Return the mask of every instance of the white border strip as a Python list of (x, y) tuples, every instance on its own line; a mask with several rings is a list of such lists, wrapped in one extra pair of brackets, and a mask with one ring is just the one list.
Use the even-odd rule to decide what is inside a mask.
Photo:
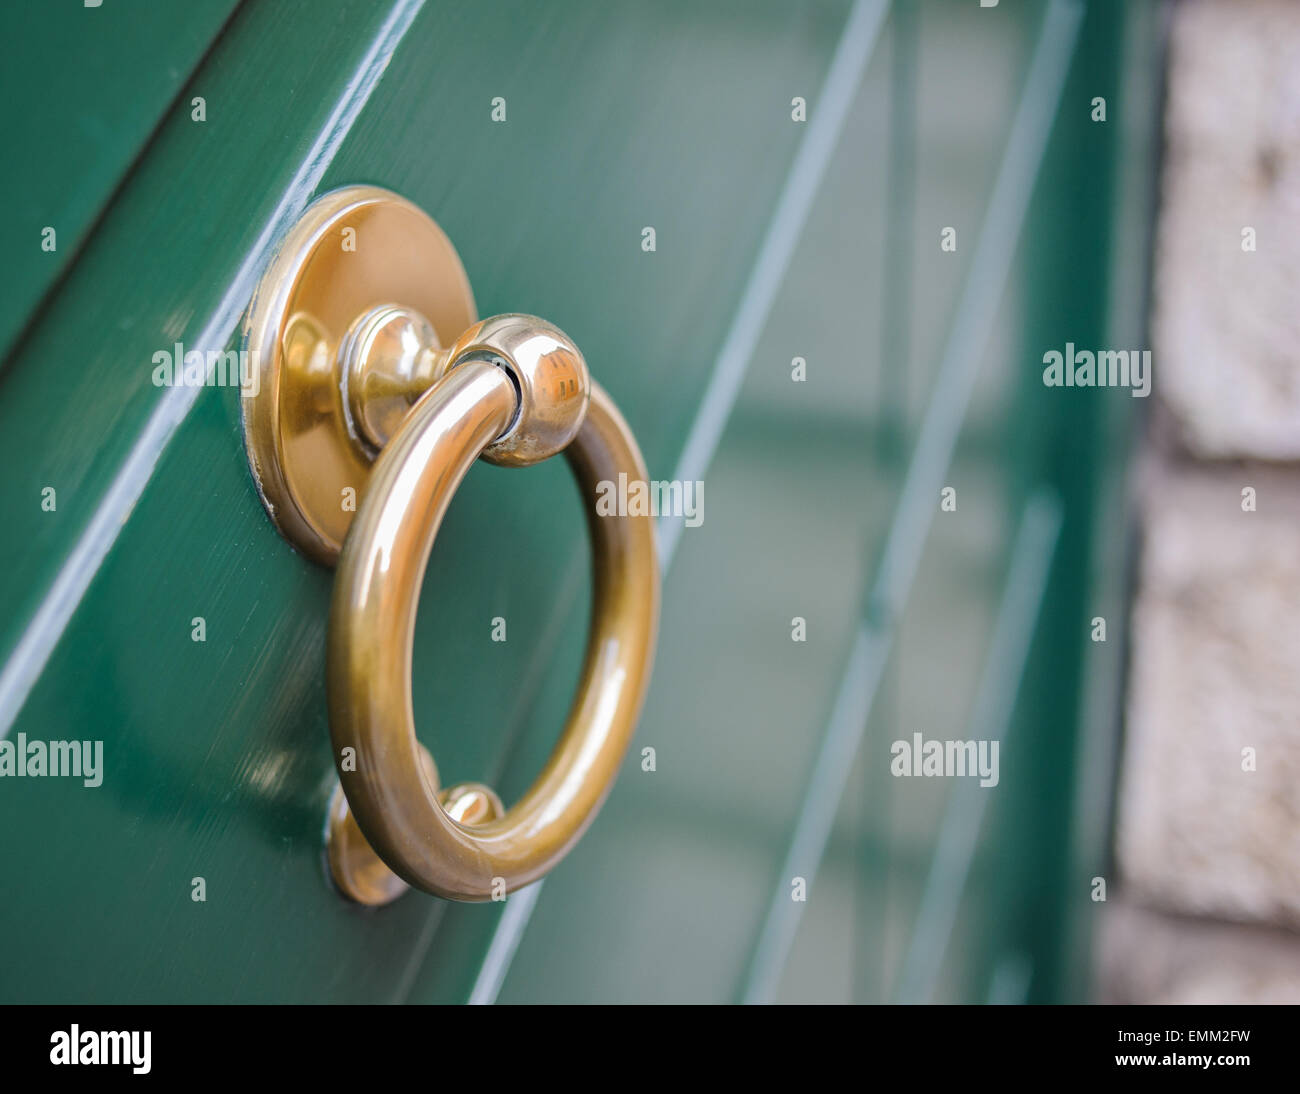
[[(674, 479), (680, 482), (701, 480), (713, 458), (737, 398), (747, 370), (840, 137), (867, 64), (883, 26), (888, 7), (887, 0), (858, 0), (848, 17), (819, 96), (812, 105), (810, 121), (784, 185), (773, 216), (677, 464)], [(656, 530), (662, 571), (665, 575), (685, 523), (682, 515), (661, 520)]]
[(474, 1005), (490, 1005), (495, 1003), (541, 893), (544, 879), (517, 892), (508, 899), (472, 989), (468, 1002)]
[[(682, 482), (700, 480), (711, 463), (739, 393), (746, 372), (835, 149), (887, 13), (888, 0), (858, 0), (849, 15), (778, 202), (677, 465), (674, 478)], [(472, 1003), (494, 1004), (541, 892), (542, 880), (512, 896), (498, 923), (469, 999)], [(684, 524), (684, 516), (664, 516), (655, 524), (661, 575), (667, 576)]]
[[(147, 486), (161, 455), (198, 398), (202, 388), (179, 386), (166, 388), (122, 465), (0, 673), (0, 740), (10, 730), (97, 572)], [(231, 280), (230, 286), (194, 343), (196, 349), (221, 351), (230, 343), (277, 240), (301, 214), (359, 114), (379, 82), (401, 40), (425, 0), (398, 0), (353, 72), (324, 125), (264, 227)]]
[(863, 624), (858, 632), (837, 695), (828, 726), (811, 775), (788, 852), (752, 958), (742, 998), (744, 1004), (769, 1002), (774, 998), (800, 922), (802, 905), (790, 899), (789, 888), (792, 879), (801, 876), (810, 887), (829, 841), (840, 801), (853, 766), (892, 644), (893, 632)]
[[(1006, 741), (1046, 591), (1062, 522), (1062, 505), (1053, 491), (1038, 491), (1024, 506), (984, 667), (962, 740)], [(933, 856), (895, 993), (898, 1002), (930, 1002), (936, 988), (974, 856), (992, 790), (971, 779), (950, 789)]]
[(1076, 0), (1051, 0), (1035, 47), (971, 265), (967, 273), (930, 402), (917, 439), (868, 603), (868, 617), (854, 646), (837, 702), (804, 796), (791, 844), (782, 866), (744, 984), (742, 1001), (762, 1004), (775, 998), (805, 904), (789, 900), (788, 886), (792, 877), (814, 878), (829, 840), (839, 799), (866, 725), (893, 638), (894, 624), (906, 602), (937, 507), (937, 498), (953, 456), (1053, 126), (1083, 11)]
[(1084, 9), (1076, 0), (1052, 0), (1045, 13), (991, 197), (945, 348), (931, 403), (924, 418), (902, 491), (902, 500), (880, 563), (869, 607), (874, 613), (897, 614), (920, 564), (920, 550), (938, 507), (933, 502), (942, 487), (978, 375), (978, 358), (990, 338), (1045, 151), (1052, 132)]

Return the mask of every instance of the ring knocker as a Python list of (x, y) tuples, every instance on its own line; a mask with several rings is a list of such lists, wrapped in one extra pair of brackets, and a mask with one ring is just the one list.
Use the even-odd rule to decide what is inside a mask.
[[(318, 198), (286, 236), (255, 294), (244, 332), (257, 383), (242, 401), (248, 458), (265, 506), (282, 534), (309, 558), (337, 568), (330, 616), (326, 673), (331, 739), (340, 780), (330, 804), (326, 832), (330, 873), (343, 894), (365, 904), (386, 904), (411, 886), (455, 900), (485, 900), (535, 880), (549, 871), (582, 836), (609, 792), (636, 725), (650, 674), (658, 611), (658, 573), (652, 524), (649, 516), (597, 516), (594, 502), (599, 482), (648, 478), (635, 440), (609, 396), (590, 379), (582, 353), (561, 331), (534, 316), (502, 315), (477, 322), (466, 274), (450, 241), (430, 218), (403, 198), (375, 187), (349, 187)], [(476, 458), (516, 468), (535, 463), (563, 450), (586, 503), (594, 582), (591, 628), (578, 692), (555, 750), (533, 786), (507, 810), (492, 789), (475, 782), (441, 788), (435, 763), (416, 738), (411, 692), (413, 634), (417, 602), (430, 550), (453, 494)], [(340, 502), (352, 490), (356, 509)]]

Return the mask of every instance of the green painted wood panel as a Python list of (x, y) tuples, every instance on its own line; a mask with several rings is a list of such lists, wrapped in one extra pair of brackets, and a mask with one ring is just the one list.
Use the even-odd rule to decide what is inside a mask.
[[(190, 406), (151, 384), (152, 353), (175, 342), (225, 345), (263, 259), (261, 225), (331, 186), (360, 181), (387, 184), (433, 212), (460, 247), (483, 312), (518, 308), (544, 314), (571, 332), (627, 414), (657, 474), (671, 471), (798, 140), (789, 98), (819, 85), (844, 17), (844, 5), (746, 6), (746, 37), (737, 39), (725, 7), (702, 19), (694, 6), (582, 5), (537, 18), (532, 5), (506, 3), (466, 9), (339, 3), (252, 5), (242, 10), (195, 78), (208, 90), (207, 126), (170, 121), (120, 194), (5, 376), (0, 422), (15, 520), (3, 537), (4, 643), (41, 669), (11, 729), (45, 737), (103, 735), (107, 755), (104, 787), (54, 796), (29, 783), (3, 787), (4, 860), (43, 895), (6, 905), (3, 926), (27, 938), (79, 938), (67, 960), (51, 968), (40, 945), (0, 957), (0, 991), (18, 999), (388, 999), (404, 997), (447, 907), (418, 895), (378, 914), (345, 906), (324, 885), (319, 836), (332, 769), (326, 742), (322, 645), (331, 575), (306, 563), (274, 534), (244, 467), (234, 392), (205, 389)], [(565, 674), (566, 646), (552, 651), (567, 597), (583, 596), (581, 518), (575, 493), (560, 464), (523, 474), (475, 468), (435, 548), (417, 636), (416, 709), (422, 734), (448, 778), (495, 778), (522, 727), (541, 721), (533, 690)], [(47, 657), (40, 658), (49, 588), (75, 590), (87, 544), (107, 541), (108, 551)], [(394, 43), (382, 77), (334, 148), (329, 128), (363, 58)], [(485, 564), (499, 542), (526, 543), (542, 574), (577, 566), (571, 588), (511, 566)], [(156, 459), (146, 446), (169, 414), (181, 420)], [(489, 102), (499, 91), (511, 102), (508, 124), (493, 128)], [(121, 506), (125, 467), (145, 485), (138, 502)], [(490, 619), (508, 617), (510, 641), (490, 643)], [(640, 251), (642, 225), (657, 227), (659, 251)], [(499, 88), (485, 85), (483, 71), (504, 54)], [(207, 904), (190, 901), (191, 877), (206, 877)], [(306, 168), (324, 145), (332, 156), (318, 179)], [(57, 511), (41, 512), (43, 486), (57, 487)], [(207, 642), (190, 642), (193, 617), (205, 617)], [(489, 928), (500, 908), (468, 909)], [(313, 52), (296, 48), (305, 25), (313, 28)]]
[[(775, 964), (774, 999), (883, 1001), (908, 996), (914, 982), (942, 1000), (1071, 998), (1080, 992), (1079, 959), (1065, 947), (1088, 917), (1079, 883), (1097, 854), (1072, 854), (1084, 626), (1096, 600), (1090, 561), (1102, 479), (1118, 477), (1123, 458), (1089, 462), (1099, 437), (1124, 437), (1128, 404), (1063, 402), (1038, 382), (1038, 354), (1062, 332), (1100, 342), (1108, 317), (1114, 133), (1086, 120), (1092, 94), (1122, 98), (1118, 60), (1124, 5), (810, 2), (480, 4), (286, 0), (243, 5), (177, 98), (205, 94), (209, 121), (169, 114), (0, 374), (0, 504), (0, 733), (105, 741), (103, 787), (50, 779), (0, 781), (0, 861), (14, 887), (0, 914), (1, 992), (4, 1001), (465, 1001), (723, 1001), (746, 997), (770, 942), (765, 925), (788, 888), (787, 852), (815, 802), (818, 757), (890, 542), (914, 545), (918, 574), (889, 629), (888, 659), (834, 811), (823, 858), (808, 863), (813, 898)], [(333, 777), (322, 672), (331, 574), (292, 553), (267, 520), (246, 472), (235, 392), (158, 390), (149, 379), (157, 349), (226, 347), (275, 237), (317, 192), (357, 181), (389, 186), (431, 211), (460, 248), (482, 311), (532, 310), (572, 333), (635, 430), (656, 479), (705, 452), (705, 524), (682, 532), (666, 572), (659, 663), (638, 738), (602, 817), (546, 883), (495, 905), (455, 905), (412, 893), (386, 910), (355, 909), (328, 889), (321, 860), (321, 825)], [(511, 799), (529, 783), (552, 744), (577, 676), (589, 603), (582, 512), (563, 464), (521, 471), (475, 467), (434, 548), (418, 620), (414, 701), (420, 736), (449, 780), (486, 779)], [(937, 870), (959, 798), (947, 780), (891, 780), (888, 745), (900, 735), (961, 736), (988, 678), (1003, 682), (1013, 753), (968, 861)], [(950, 424), (959, 508), (919, 538), (907, 530), (918, 496), (913, 466), (969, 355), (977, 383)], [(1017, 549), (1026, 514), (1044, 497), (1060, 503), (1061, 537), (1035, 557), (1047, 568), (1023, 671), (992, 637), (1028, 572)], [(1025, 102), (1050, 109), (1043, 169), (1021, 163), (1027, 210), (998, 196)], [(1063, 50), (1058, 117), (1052, 65), (1035, 64), (1047, 37)], [(957, 253), (939, 251), (940, 229), (957, 227)], [(792, 97), (808, 98), (809, 123), (791, 121)], [(508, 642), (490, 641), (493, 617), (507, 617)], [(807, 619), (808, 642), (791, 643), (792, 617)], [(506, 97), (507, 123), (490, 121), (493, 97)], [(808, 382), (791, 383), (792, 358), (807, 360)], [(640, 250), (645, 225), (657, 230), (655, 253)]]
[[(921, 416), (933, 398), (943, 339), (951, 324), (1033, 43), (1034, 16), (996, 28), (984, 26), (975, 18), (944, 19), (926, 42), (919, 71), (923, 86), (936, 84), (922, 113), (943, 163), (918, 195), (916, 250), (918, 297), (914, 357), (904, 362), (887, 358), (882, 341), (896, 259), (887, 246), (892, 218), (888, 157), (895, 18), (885, 28), (854, 96), (854, 103), (707, 480), (714, 522), (684, 536), (665, 595), (665, 633), (692, 637), (664, 650), (637, 744), (657, 746), (658, 770), (649, 775), (632, 756), (601, 824), (551, 877), (504, 986), (502, 1001), (730, 1002), (742, 996), (749, 962), (774, 888), (791, 886), (779, 873), (872, 577), (868, 563), (890, 533)], [(935, 725), (961, 721), (1007, 544), (993, 513), (972, 497), (970, 522), (947, 531), (962, 551), (941, 561), (970, 606), (960, 630), (950, 604), (946, 642), (924, 641), (914, 672), (929, 674), (943, 664), (944, 687), (922, 686), (931, 708), (908, 712), (912, 724)], [(815, 884), (814, 907), (823, 917), (805, 924), (817, 954), (799, 950), (789, 964), (787, 997), (852, 1001), (856, 859), (837, 850)], [(967, 245), (954, 254), (938, 254), (939, 229), (956, 219)], [(893, 841), (924, 842), (896, 812), (886, 834)], [(806, 356), (811, 380), (791, 384), (790, 357)], [(791, 620), (808, 620), (807, 643), (791, 643)], [(565, 962), (578, 947), (602, 954), (600, 961)], [(994, 67), (995, 81), (965, 56), (968, 49)], [(986, 415), (1006, 398), (987, 394), (976, 408)], [(996, 445), (990, 455), (996, 474), (1008, 465)], [(939, 786), (911, 808), (924, 816)], [(962, 94), (962, 76), (981, 88), (982, 95)], [(995, 389), (1006, 392), (1008, 368)]]
[[(0, 361), (45, 295), (73, 261), (100, 213), (164, 116), (171, 110), (190, 115), (190, 100), (176, 101), (179, 93), (239, 0), (190, 0), (183, 4), (158, 4), (143, 0), (111, 0), (96, 7), (67, 0), (63, 2), (11, 5), (5, 16), (6, 35), (0, 50), (0, 101), (3, 105), (3, 139), (8, 167), (1, 187), (7, 211), (0, 224), (0, 254), (3, 258), (3, 290), (0, 294)], [(45, 249), (43, 231), (54, 227), (54, 250)]]
[[(766, 899), (790, 901), (781, 859), (795, 812), (810, 808), (808, 781), (871, 565), (900, 518), (902, 474), (932, 407), (950, 398), (951, 374), (938, 368), (963, 303), (1004, 265), (1003, 289), (982, 303), (991, 333), (969, 351), (975, 382), (947, 474), (961, 507), (934, 522), (893, 648), (807, 907), (772, 998), (788, 1001), (1045, 1001), (1086, 995), (1086, 959), (1066, 949), (1091, 911), (1091, 870), (1069, 861), (1074, 795), (1079, 669), (1093, 602), (1088, 557), (1099, 468), (1122, 481), (1122, 451), (1091, 465), (1060, 453), (1098, 434), (1122, 438), (1133, 400), (1100, 394), (1083, 408), (1041, 387), (1040, 352), (1063, 330), (1103, 340), (1111, 213), (1108, 171), (1114, 134), (1088, 120), (1093, 93), (1115, 100), (1118, 9), (1097, 4), (1076, 27), (1065, 5), (1027, 7), (992, 25), (977, 12), (926, 5), (901, 33), (896, 14), (860, 93), (860, 105), (764, 337), (708, 482), (725, 522), (684, 541), (665, 599), (666, 628), (683, 641), (664, 653), (637, 745), (659, 745), (659, 770), (646, 774), (633, 756), (601, 824), (548, 881), (501, 991), (503, 1001), (725, 1001), (743, 996)], [(1000, 736), (1004, 744), (1001, 790), (986, 806), (961, 781), (891, 779), (891, 744), (919, 730), (942, 739)], [(913, 166), (907, 263), (890, 251), (885, 226), (900, 206), (868, 152), (889, 142), (875, 105), (900, 93), (881, 68), (900, 57), (914, 67)], [(808, 342), (813, 314), (852, 314), (859, 324), (818, 329), (817, 360), (834, 398), (819, 406), (790, 396), (782, 351)], [(1030, 181), (1013, 222), (994, 220), (987, 252), (976, 249), (1002, 169)], [(1051, 102), (1059, 92), (1060, 117), (1034, 140), (1013, 142), (1022, 102)], [(833, 630), (828, 643), (789, 646), (790, 601)], [(915, 270), (904, 340), (887, 335), (898, 268)], [(958, 253), (939, 251), (940, 230), (958, 225)], [(883, 348), (860, 339), (862, 329), (882, 333)], [(1087, 262), (1093, 269), (1082, 287), (1071, 273)]]

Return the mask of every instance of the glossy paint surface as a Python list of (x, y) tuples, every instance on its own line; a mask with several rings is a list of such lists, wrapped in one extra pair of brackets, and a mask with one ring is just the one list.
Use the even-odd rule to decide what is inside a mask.
[[(1140, 210), (1141, 190), (1111, 187), (1117, 129), (1088, 121), (1093, 94), (1123, 102), (1122, 22), (1141, 40), (1151, 29), (1124, 4), (1004, 5), (857, 3), (453, 5), (305, 1), (242, 5), (177, 99), (204, 88), (208, 122), (173, 109), (0, 373), (0, 605), (0, 733), (104, 741), (103, 786), (53, 778), (0, 781), (0, 998), (10, 1001), (636, 1000), (1072, 998), (1084, 989), (1065, 949), (1086, 908), (1098, 845), (1076, 846), (1075, 792), (1087, 620), (1117, 610), (1117, 591), (1090, 576), (1102, 487), (1122, 464), (1127, 406), (1105, 396), (1064, 402), (1039, 382), (1041, 353), (1065, 339), (1099, 344), (1134, 315), (1108, 307), (1117, 194)], [(380, 910), (347, 905), (326, 883), (321, 836), (333, 777), (323, 672), (333, 574), (292, 551), (265, 515), (246, 467), (236, 390), (155, 387), (156, 352), (228, 347), (276, 238), (317, 193), (354, 182), (387, 186), (434, 215), (462, 257), (481, 313), (528, 311), (569, 332), (633, 429), (653, 479), (705, 480), (703, 523), (661, 522), (664, 598), (657, 666), (641, 727), (603, 814), (549, 880), (498, 903), (462, 907), (413, 893)], [(481, 779), (512, 802), (533, 782), (560, 729), (580, 670), (590, 596), (583, 509), (566, 468), (553, 460), (523, 473), (476, 464), (459, 490), (434, 547), (417, 617), (413, 680), (417, 732), (447, 783)], [(895, 738), (961, 736), (1005, 713), (1003, 777), (968, 850), (950, 834), (973, 827), (951, 780), (891, 779), (887, 765)], [(788, 919), (792, 861), (809, 883), (807, 906)], [(828, 783), (818, 757), (862, 738)], [(924, 493), (934, 475), (960, 499), (950, 514)], [(886, 633), (876, 688), (862, 639)], [(889, 558), (918, 561), (910, 583), (890, 575)], [(798, 858), (816, 837), (828, 813), (824, 857)], [(957, 227), (957, 252), (940, 252), (943, 227)], [(527, 541), (526, 560), (492, 548)]]
[[(150, 137), (172, 112), (189, 117), (198, 109), (192, 99), (205, 95), (201, 80), (195, 80), (194, 96), (180, 96), (239, 0), (188, 0), (183, 4), (154, 4), (144, 0), (117, 0), (94, 8), (82, 3), (40, 3), (13, 5), (5, 13), (5, 40), (0, 49), (0, 102), (4, 103), (4, 140), (8, 165), (4, 186), (8, 212), (0, 223), (0, 254), (4, 255), (4, 291), (0, 296), (0, 355), (7, 352), (44, 297), (73, 262), (96, 221), (135, 162), (147, 154)], [(54, 228), (51, 250), (44, 232)]]

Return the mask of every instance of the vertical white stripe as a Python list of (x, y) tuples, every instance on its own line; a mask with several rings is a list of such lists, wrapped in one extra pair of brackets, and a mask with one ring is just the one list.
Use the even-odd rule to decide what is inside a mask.
[(838, 809), (889, 654), (893, 633), (864, 624), (859, 631), (837, 693), (833, 711), (809, 781), (794, 831), (754, 953), (742, 997), (744, 1003), (768, 1002), (774, 997), (800, 922), (803, 904), (791, 899), (789, 887), (796, 876), (811, 886), (830, 837)]
[(750, 965), (741, 998), (749, 1004), (773, 1000), (796, 933), (804, 904), (790, 900), (787, 888), (793, 876), (802, 876), (811, 884), (825, 850), (847, 774), (836, 764), (850, 765), (856, 753), (893, 638), (894, 624), (906, 601), (937, 508), (935, 500), (946, 476), (989, 338), (1059, 104), (1082, 12), (1076, 0), (1052, 0), (1044, 19), (983, 224), (946, 345), (935, 388), (920, 429), (868, 604), (868, 619), (847, 667), (842, 688), (868, 688), (849, 709), (865, 708), (850, 737), (834, 716), (828, 727)]
[(979, 359), (991, 334), (1024, 221), (1052, 129), (1073, 52), (1082, 9), (1077, 0), (1052, 0), (1046, 11), (954, 320), (949, 332), (931, 400), (907, 472), (900, 504), (880, 564), (869, 607), (874, 614), (891, 614), (901, 609), (900, 592), (909, 589), (920, 561), (920, 549), (936, 511), (933, 499), (942, 487), (979, 371)]
[(507, 901), (472, 989), (468, 1002), (474, 1005), (489, 1005), (495, 1003), (525, 930), (541, 893), (543, 881), (539, 881), (511, 895)]
[[(844, 127), (858, 87), (881, 30), (888, 7), (886, 0), (858, 0), (848, 17), (818, 98), (810, 105), (810, 119), (750, 275), (677, 464), (674, 480), (685, 483), (702, 479), (714, 455), (737, 398), (742, 382)], [(657, 532), (662, 571), (666, 573), (685, 523), (683, 514), (660, 521)]]
[[(738, 395), (746, 371), (842, 131), (858, 87), (884, 21), (888, 0), (858, 0), (850, 13), (818, 97), (811, 106), (811, 118), (785, 182), (778, 203), (718, 357), (673, 477), (682, 482), (701, 480), (711, 462)], [(512, 916), (510, 900), (500, 919), (471, 994), (471, 1002), (494, 1003), (544, 884), (541, 880), (512, 899), (518, 903), (525, 892), (532, 895)], [(684, 524), (685, 516), (662, 516), (655, 527), (662, 576), (668, 573)]]
[[(1025, 505), (989, 647), (989, 652), (962, 740), (1005, 742), (1046, 589), (1062, 521), (1061, 501), (1051, 492), (1036, 493)], [(968, 780), (950, 790), (929, 871), (895, 994), (899, 1002), (929, 1002), (935, 991), (975, 853), (992, 788), (981, 787), (977, 780)]]

